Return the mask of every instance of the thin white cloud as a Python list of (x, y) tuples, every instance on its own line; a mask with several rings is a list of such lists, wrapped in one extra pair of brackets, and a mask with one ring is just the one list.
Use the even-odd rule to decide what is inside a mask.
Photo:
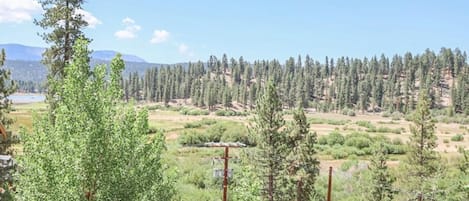
[(193, 51), (190, 50), (189, 46), (185, 45), (187, 44), (182, 43), (178, 46), (178, 50), (181, 55), (186, 56), (193, 57), (194, 55)]
[(179, 52), (179, 53), (183, 54), (187, 54), (187, 53), (189, 49), (189, 48), (186, 44), (182, 43), (183, 44), (180, 44), (178, 48)]
[(132, 19), (128, 17), (127, 17), (121, 21), (126, 25), (130, 25), (135, 24), (135, 21)]
[(95, 28), (97, 24), (98, 25), (103, 23), (89, 12), (81, 9), (75, 11), (76, 14), (79, 14), (83, 16), (83, 20), (84, 20), (88, 23), (88, 27), (91, 28)]
[(154, 32), (151, 40), (150, 41), (151, 43), (156, 44), (162, 43), (167, 41), (170, 36), (170, 33), (168, 31), (164, 30), (154, 30)]
[(25, 21), (31, 21), (32, 19), (32, 15), (36, 13), (40, 13), (41, 9), (41, 7), (39, 3), (35, 0), (0, 0), (0, 23), (21, 23)]
[(138, 25), (134, 23), (136, 22), (132, 19), (128, 17), (126, 17), (126, 18), (122, 20), (122, 22), (125, 26), (126, 27), (122, 30), (118, 30), (114, 35), (119, 39), (132, 39), (136, 37), (137, 36), (136, 33), (142, 28)]

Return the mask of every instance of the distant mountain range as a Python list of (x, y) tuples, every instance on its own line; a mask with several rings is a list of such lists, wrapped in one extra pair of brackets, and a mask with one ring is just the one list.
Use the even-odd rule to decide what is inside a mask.
[[(0, 44), (0, 49), (5, 49), (7, 57), (7, 60), (35, 61), (41, 61), (42, 58), (42, 54), (46, 48), (29, 46), (18, 44)], [(91, 57), (96, 60), (110, 61), (117, 53), (116, 51), (108, 50), (98, 50), (92, 52)], [(122, 54), (123, 61), (132, 62), (138, 62), (147, 63), (145, 60), (137, 56), (133, 55), (126, 54)]]
[[(41, 82), (46, 79), (47, 69), (41, 62), (43, 52), (45, 48), (27, 46), (19, 44), (0, 44), (0, 49), (5, 49), (6, 55), (6, 60), (5, 64), (6, 68), (10, 69), (12, 74), (11, 75), (13, 80), (31, 81), (36, 82)], [(127, 76), (131, 72), (136, 72), (140, 75), (143, 75), (146, 69), (153, 67), (159, 67), (163, 64), (149, 63), (140, 57), (133, 55), (123, 54), (122, 57), (124, 59), (126, 67), (124, 71), (124, 76)], [(110, 50), (106, 50), (104, 51), (94, 51), (91, 56), (91, 60), (90, 65), (93, 67), (99, 64), (109, 64), (111, 60), (118, 52)]]

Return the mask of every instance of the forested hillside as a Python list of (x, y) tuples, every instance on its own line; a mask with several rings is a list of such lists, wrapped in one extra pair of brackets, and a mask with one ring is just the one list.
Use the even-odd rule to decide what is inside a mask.
[(191, 63), (186, 67), (179, 65), (169, 65), (158, 68), (147, 69), (143, 75), (136, 72), (129, 75), (123, 81), (126, 99), (132, 99), (168, 103), (176, 99), (181, 99), (186, 103), (190, 103), (196, 106), (212, 109), (217, 106), (231, 107), (234, 103), (239, 104), (246, 109), (252, 109), (264, 86), (265, 81), (271, 79), (277, 84), (284, 107), (291, 108), (299, 104), (305, 107), (311, 107), (324, 112), (334, 111), (355, 110), (363, 112), (384, 111), (407, 113), (415, 109), (419, 89), (424, 88), (428, 90), (431, 108), (448, 108), (449, 113), (462, 113), (469, 114), (469, 67), (467, 61), (467, 54), (458, 49), (441, 48), (438, 53), (428, 49), (421, 54), (407, 53), (390, 57), (384, 55), (367, 58), (356, 58), (342, 57), (334, 59), (326, 57), (324, 61), (314, 60), (310, 56), (291, 58), (284, 62), (276, 60), (259, 60), (252, 62), (247, 62), (242, 57), (236, 59), (223, 55), (220, 59), (212, 55), (206, 63), (201, 62)]
[[(45, 81), (47, 73), (47, 68), (39, 61), (12, 60), (6, 60), (5, 63), (6, 68), (10, 69), (12, 73), (12, 79), (20, 81), (31, 81), (35, 83), (40, 83)], [(153, 67), (158, 67), (162, 65), (160, 64), (140, 62), (136, 62), (126, 61), (125, 63), (127, 67), (124, 73), (124, 75), (128, 74), (132, 72), (138, 72), (143, 73), (147, 69)], [(109, 65), (111, 60), (103, 60), (91, 59), (90, 65), (95, 66), (100, 64), (104, 64)]]

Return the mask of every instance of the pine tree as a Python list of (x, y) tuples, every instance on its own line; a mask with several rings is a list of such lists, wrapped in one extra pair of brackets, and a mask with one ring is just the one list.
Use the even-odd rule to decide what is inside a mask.
[(315, 190), (314, 186), (319, 172), (319, 162), (315, 156), (316, 152), (314, 145), (316, 144), (317, 138), (316, 133), (311, 133), (309, 129), (310, 126), (303, 109), (301, 106), (294, 111), (292, 124), (289, 129), (289, 133), (287, 141), (288, 145), (288, 155), (286, 161), (286, 173), (289, 177), (286, 189), (291, 192), (284, 193), (285, 196), (294, 192), (298, 192), (289, 200), (307, 200), (315, 194)]
[(231, 89), (227, 86), (225, 88), (224, 86), (223, 93), (223, 105), (225, 108), (226, 110), (229, 107), (231, 107), (232, 99), (231, 93)]
[(388, 158), (387, 154), (387, 150), (383, 142), (378, 142), (375, 146), (373, 150), (373, 155), (371, 159), (369, 168), (371, 171), (372, 186), (371, 197), (370, 201), (389, 201), (393, 200), (395, 192), (392, 188), (392, 185), (395, 179), (390, 173), (387, 166), (386, 161)]
[(435, 125), (430, 112), (430, 101), (426, 89), (421, 89), (418, 102), (417, 107), (413, 116), (413, 123), (415, 124), (410, 127), (412, 135), (410, 138), (408, 156), (406, 161), (405, 161), (408, 166), (408, 173), (409, 185), (412, 191), (416, 192), (416, 197), (422, 197), (424, 200), (431, 199), (431, 188), (429, 180), (432, 179), (440, 168), (439, 163), (439, 158), (438, 154), (434, 149), (436, 146)]
[(281, 129), (285, 124), (282, 114), (282, 104), (278, 95), (274, 84), (270, 80), (266, 87), (263, 96), (258, 101), (256, 105), (256, 110), (254, 120), (254, 125), (251, 132), (257, 137), (257, 142), (258, 154), (256, 160), (259, 167), (259, 174), (263, 183), (263, 189), (262, 194), (264, 198), (271, 201), (278, 200), (283, 196), (279, 188), (280, 186), (278, 182), (282, 177), (281, 173), (285, 155), (284, 149), (286, 136), (284, 130)]
[[(0, 53), (0, 98), (1, 96), (0, 103), (0, 122), (4, 127), (8, 128), (14, 121), (13, 119), (7, 116), (7, 115), (11, 110), (12, 101), (8, 97), (16, 91), (17, 87), (16, 83), (12, 80), (9, 79), (11, 74), (10, 70), (4, 68), (4, 65), (6, 58), (5, 50), (3, 48)], [(11, 136), (11, 132), (7, 132), (7, 136), (0, 136), (0, 154), (7, 154), (11, 155), (12, 153), (11, 149), (12, 140)], [(2, 171), (0, 181), (3, 185), (4, 178), (9, 178), (7, 177), (3, 177), (7, 174), (12, 175), (14, 170), (6, 170), (4, 173), (2, 168)], [(0, 200), (4, 198), (5, 195), (0, 195)]]
[[(47, 48), (43, 55), (43, 63), (47, 66), (49, 70), (47, 78), (48, 91), (47, 96), (47, 100), (49, 104), (49, 109), (54, 111), (56, 107), (56, 102), (61, 99), (58, 96), (58, 92), (66, 75), (64, 68), (71, 61), (73, 53), (73, 46), (76, 39), (85, 37), (81, 30), (89, 24), (83, 19), (83, 15), (77, 13), (81, 8), (85, 0), (40, 0), (39, 2), (45, 12), (43, 12), (43, 18), (40, 20), (35, 19), (34, 23), (47, 31), (51, 29), (51, 32), (41, 34), (43, 40), (52, 46)], [(51, 122), (53, 122), (54, 112), (50, 113)]]
[(6, 114), (10, 113), (12, 101), (9, 98), (7, 98), (17, 90), (17, 86), (15, 82), (14, 81), (10, 79), (11, 74), (10, 70), (4, 68), (4, 64), (6, 59), (6, 54), (4, 49), (2, 49), (0, 53), (0, 97), (2, 97), (0, 100), (0, 123), (7, 127), (13, 123), (13, 119), (9, 118)]

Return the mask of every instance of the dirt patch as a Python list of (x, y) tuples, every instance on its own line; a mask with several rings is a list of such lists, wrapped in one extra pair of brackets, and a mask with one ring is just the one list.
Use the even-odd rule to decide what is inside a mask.
[(178, 133), (174, 132), (170, 132), (165, 135), (166, 136), (166, 140), (174, 140), (178, 139), (179, 135)]

